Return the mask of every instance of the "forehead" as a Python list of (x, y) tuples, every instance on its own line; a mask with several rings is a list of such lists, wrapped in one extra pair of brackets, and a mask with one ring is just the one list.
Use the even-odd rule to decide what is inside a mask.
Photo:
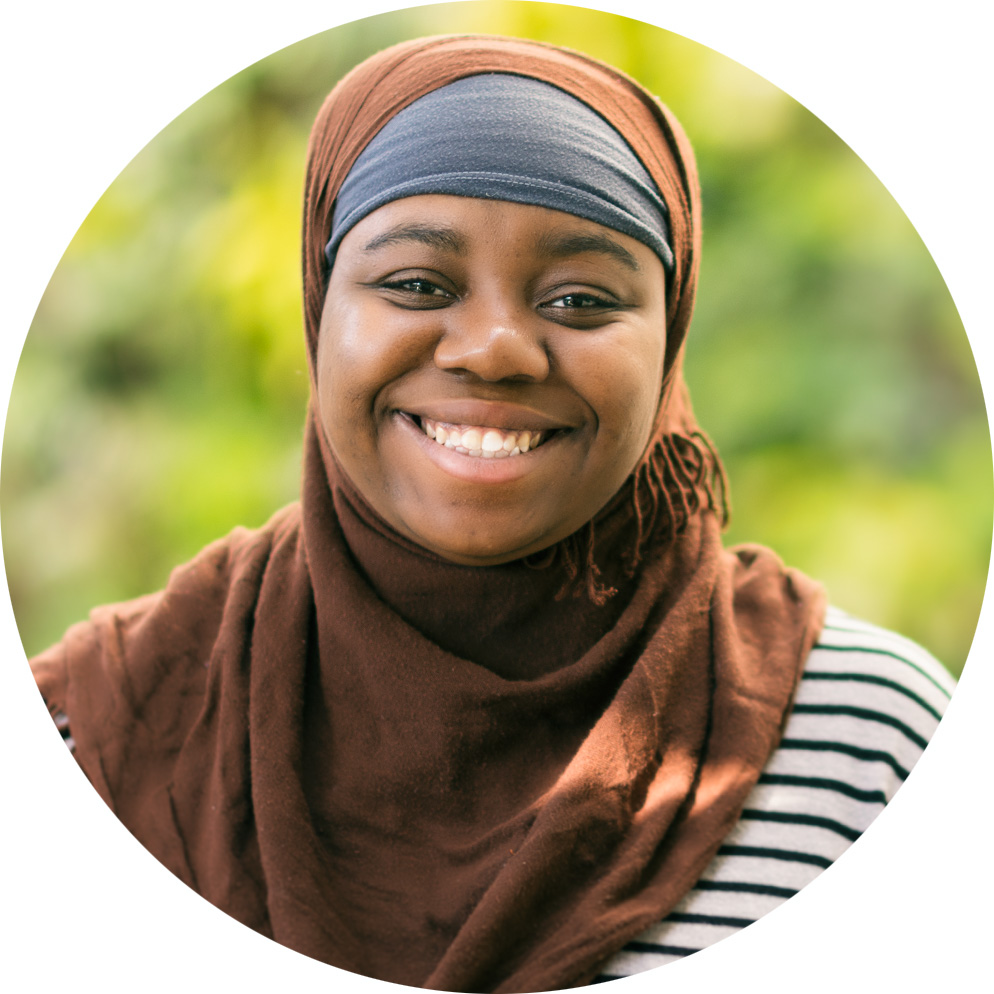
[(554, 259), (578, 255), (591, 255), (635, 272), (653, 270), (652, 261), (661, 267), (653, 251), (635, 239), (598, 223), (550, 208), (499, 200), (437, 194), (427, 194), (403, 198), (380, 207), (357, 224), (342, 241), (336, 258), (379, 255), (397, 246), (416, 246), (453, 255), (468, 255), (481, 248), (490, 247), (513, 248), (516, 253)]

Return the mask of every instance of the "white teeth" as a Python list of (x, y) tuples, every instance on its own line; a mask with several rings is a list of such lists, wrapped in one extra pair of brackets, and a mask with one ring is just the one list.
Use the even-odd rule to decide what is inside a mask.
[(485, 433), (482, 439), (481, 447), (483, 451), (491, 456), (497, 451), (503, 449), (504, 439), (500, 432), (494, 430), (490, 430)]
[(544, 433), (527, 430), (515, 431), (475, 426), (461, 427), (439, 424), (421, 416), (420, 423), (426, 435), (446, 447), (471, 457), (494, 458), (505, 458), (526, 453), (539, 445)]

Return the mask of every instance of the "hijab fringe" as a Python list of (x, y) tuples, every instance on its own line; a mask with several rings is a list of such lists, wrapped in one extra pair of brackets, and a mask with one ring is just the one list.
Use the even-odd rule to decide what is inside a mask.
[[(635, 534), (626, 563), (626, 574), (634, 576), (662, 511), (665, 520), (659, 533), (665, 541), (673, 542), (703, 506), (716, 514), (722, 527), (726, 527), (730, 519), (727, 476), (711, 440), (703, 431), (695, 430), (689, 436), (675, 432), (663, 434), (657, 439), (623, 488), (622, 493), (634, 512)], [(601, 571), (595, 560), (596, 525), (593, 519), (586, 526), (554, 547), (552, 555), (539, 554), (526, 560), (532, 568), (546, 568), (559, 558), (567, 577), (554, 599), (561, 600), (568, 595), (579, 597), (585, 594), (595, 606), (603, 606), (618, 590), (601, 583)]]

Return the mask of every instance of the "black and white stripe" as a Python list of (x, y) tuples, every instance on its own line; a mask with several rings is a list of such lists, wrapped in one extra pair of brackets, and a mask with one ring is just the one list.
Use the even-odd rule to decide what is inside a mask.
[(645, 931), (607, 962), (595, 982), (628, 976), (674, 961), (730, 935), (775, 908), (828, 867), (864, 831), (904, 781), (937, 726), (955, 683), (933, 656), (909, 640), (849, 616), (837, 609), (829, 609), (825, 629), (807, 662), (794, 707), (781, 741), (748, 799), (740, 821), (694, 888), (665, 920)]
[(58, 712), (53, 717), (54, 722), (70, 752), (75, 754), (75, 740), (71, 734), (69, 727), (69, 722), (68, 718), (64, 712)]

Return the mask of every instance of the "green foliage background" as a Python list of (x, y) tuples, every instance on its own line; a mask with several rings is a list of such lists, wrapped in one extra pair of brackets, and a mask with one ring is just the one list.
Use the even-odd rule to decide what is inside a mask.
[(729, 473), (734, 511), (728, 541), (760, 541), (827, 585), (834, 604), (920, 640), (957, 674), (964, 663), (978, 616), (991, 550), (991, 447), (981, 389), (965, 334), (940, 276), (909, 222), (877, 180), (839, 138), (790, 98), (746, 69), (679, 36), (618, 16), (552, 4), (479, 2), (436, 5), (374, 17), (312, 37), (245, 70), (200, 100), (136, 156), (87, 217), (50, 282), (24, 347), (7, 419), (2, 468), (3, 547), (15, 613), (28, 654), (41, 650), (97, 603), (129, 598), (163, 586), (172, 567), (236, 525), (256, 526), (297, 495), (303, 419), (308, 392), (299, 292), (299, 218), (307, 133), (321, 100), (345, 71), (379, 48), (416, 35), (476, 31), (548, 40), (590, 53), (628, 71), (674, 108), (698, 153), (705, 203), (704, 272), (685, 366), (699, 419), (721, 451)]

